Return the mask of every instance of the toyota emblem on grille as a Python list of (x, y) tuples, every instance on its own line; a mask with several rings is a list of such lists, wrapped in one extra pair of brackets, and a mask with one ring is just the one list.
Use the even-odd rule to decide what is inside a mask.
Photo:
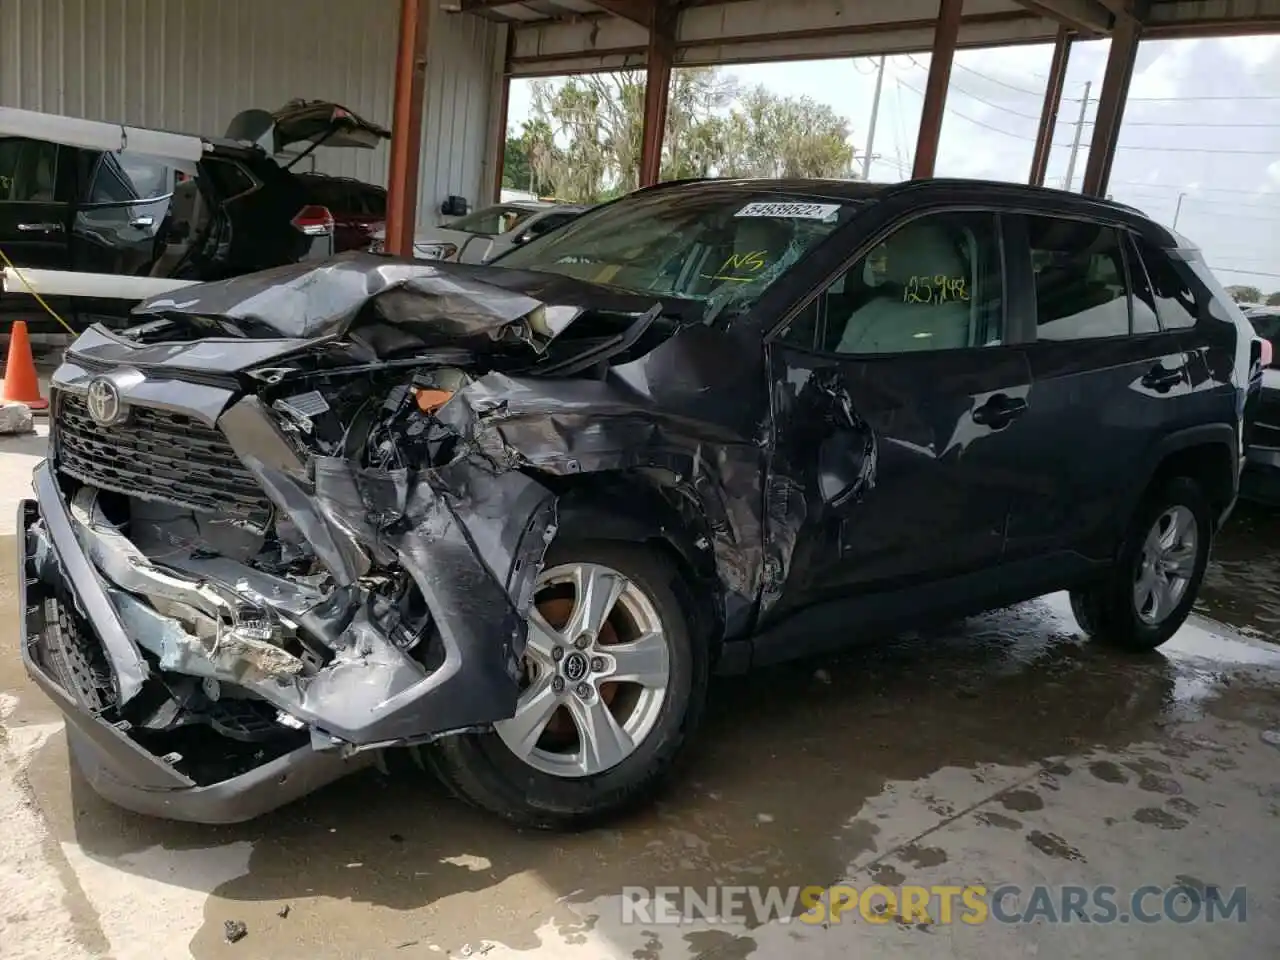
[(121, 401), (118, 389), (108, 378), (96, 378), (89, 385), (86, 397), (86, 405), (90, 416), (94, 422), (102, 426), (111, 426), (124, 420), (127, 410)]

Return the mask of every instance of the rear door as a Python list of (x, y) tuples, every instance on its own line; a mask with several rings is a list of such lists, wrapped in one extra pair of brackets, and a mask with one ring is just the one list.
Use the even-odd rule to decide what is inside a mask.
[[(69, 229), (75, 194), (75, 157), (81, 151), (49, 142), (19, 137), (0, 137), (0, 251), (18, 267), (63, 270), (70, 269)], [(60, 328), (32, 297), (17, 294), (0, 297), (0, 320), (6, 329), (13, 319), (26, 319), (38, 332), (58, 332)], [(60, 315), (69, 320), (69, 302), (63, 298), (45, 298)]]
[(1156, 429), (1175, 428), (1192, 388), (1184, 331), (1161, 323), (1151, 284), (1128, 229), (1082, 218), (1046, 215), (1011, 218), (1008, 245), (1016, 304), (1028, 330), (1027, 354), (1032, 372), (1025, 465), (1028, 480), (1015, 501), (1009, 527), (1007, 551), (1009, 559), (1057, 557), (1066, 565), (1059, 573), (1111, 556), (1124, 528), (1115, 508), (1144, 466), (1149, 443)]
[(795, 537), (796, 546), (781, 608), (904, 587), (927, 606), (930, 582), (996, 565), (1001, 559), (1012, 486), (1017, 483), (1028, 428), (1023, 421), (1031, 377), (1021, 346), (1009, 343), (999, 225), (996, 214), (964, 211), (924, 214), (892, 229), (871, 252), (852, 263), (809, 304), (768, 347), (774, 394), (776, 445), (769, 492), (771, 516), (798, 518), (770, 535)]

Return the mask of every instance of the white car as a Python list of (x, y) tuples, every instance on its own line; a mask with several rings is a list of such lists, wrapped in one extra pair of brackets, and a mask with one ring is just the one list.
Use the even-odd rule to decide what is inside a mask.
[[(458, 218), (442, 226), (425, 229), (416, 235), (414, 241), (414, 256), (418, 259), (451, 260), (469, 263), (489, 262), (512, 248), (559, 227), (579, 216), (588, 207), (533, 201), (512, 201), (483, 208)], [(374, 234), (371, 251), (382, 252), (385, 242), (385, 230)]]

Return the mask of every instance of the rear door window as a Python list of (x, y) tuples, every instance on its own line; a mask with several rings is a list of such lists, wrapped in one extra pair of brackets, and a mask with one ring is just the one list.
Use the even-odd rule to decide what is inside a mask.
[(1125, 253), (1130, 281), (1133, 290), (1132, 307), (1133, 332), (1137, 334), (1154, 333), (1160, 330), (1157, 306), (1154, 293), (1142, 259), (1138, 254), (1134, 238), (1129, 235), (1125, 248)]
[(1125, 336), (1130, 333), (1130, 301), (1120, 234), (1113, 228), (1087, 222), (1040, 216), (1027, 216), (1037, 313), (1037, 339), (1041, 341), (1064, 341)]

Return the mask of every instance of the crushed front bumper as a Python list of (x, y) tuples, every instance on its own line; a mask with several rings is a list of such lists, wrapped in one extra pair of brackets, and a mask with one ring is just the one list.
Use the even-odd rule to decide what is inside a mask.
[[(524, 643), (513, 627), (499, 632), (494, 623), (510, 623), (515, 608), (501, 581), (480, 571), (493, 568), (483, 558), (506, 559), (501, 537), (491, 536), (474, 552), (465, 549), (459, 532), (436, 529), (434, 542), (404, 549), (405, 558), (429, 586), (426, 596), (446, 651), (443, 665), (403, 690), (376, 686), (379, 664), (347, 658), (338, 669), (311, 676), (311, 685), (268, 681), (247, 685), (309, 732), (270, 753), (228, 777), (190, 776), (178, 755), (147, 749), (125, 716), (148, 708), (172, 673), (131, 635), (115, 599), (121, 584), (110, 583), (82, 542), (85, 530), (73, 513), (51, 465), (45, 461), (33, 473), (36, 498), (20, 503), (17, 538), (20, 602), (24, 625), (21, 657), (25, 670), (65, 714), (73, 759), (100, 796), (126, 809), (163, 818), (206, 823), (241, 822), (293, 801), (341, 777), (373, 764), (382, 747), (422, 742), (512, 715), (518, 677), (512, 673)], [(98, 687), (108, 694), (98, 700), (67, 680), (65, 634), (54, 633), (69, 621), (93, 659)], [(511, 524), (510, 514), (490, 517), (493, 530)], [(539, 502), (538, 516), (546, 516), (546, 503)]]
[(18, 516), (19, 609), (25, 623), (19, 652), (26, 672), (64, 713), (72, 758), (95, 791), (112, 803), (135, 812), (164, 818), (205, 823), (229, 823), (247, 820), (292, 801), (373, 762), (373, 753), (344, 756), (338, 751), (318, 751), (306, 745), (239, 776), (212, 785), (201, 785), (131, 739), (122, 727), (97, 714), (58, 683), (47, 663), (46, 619), (53, 599), (52, 586), (38, 578), (29, 530), (42, 518), (66, 591), (93, 630), (109, 663), (119, 699), (126, 700), (137, 694), (148, 673), (147, 664), (125, 633), (100, 579), (77, 543), (66, 508), (47, 463), (40, 465), (33, 479), (39, 499), (21, 501)]

